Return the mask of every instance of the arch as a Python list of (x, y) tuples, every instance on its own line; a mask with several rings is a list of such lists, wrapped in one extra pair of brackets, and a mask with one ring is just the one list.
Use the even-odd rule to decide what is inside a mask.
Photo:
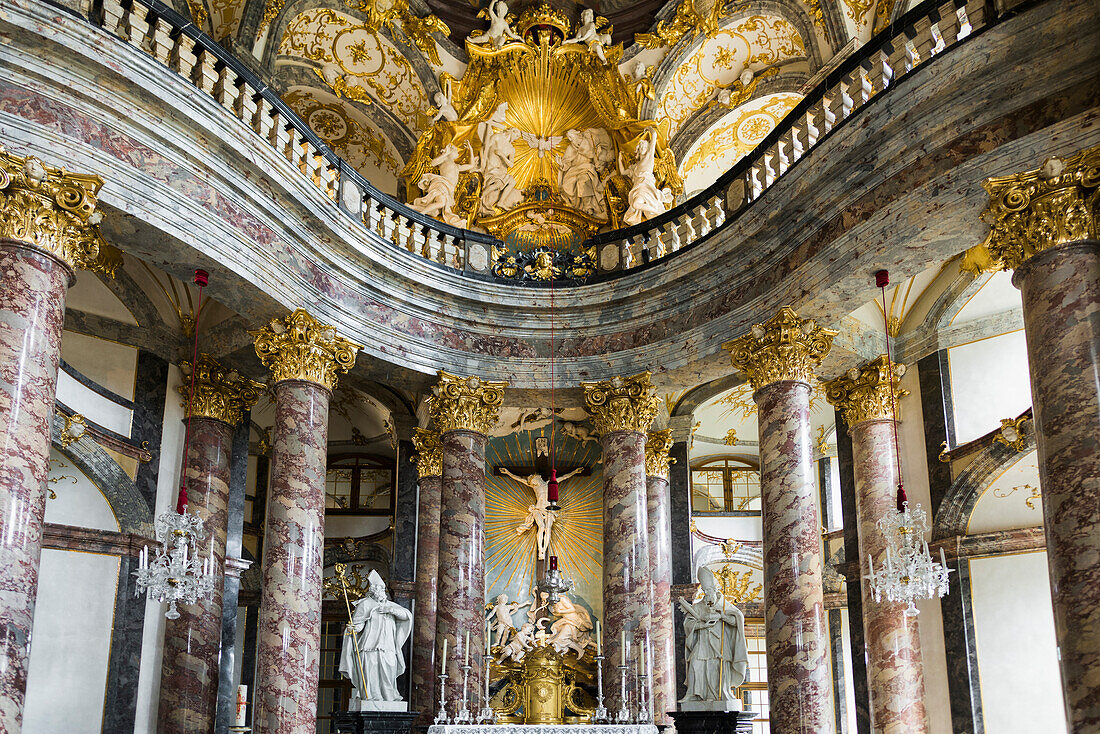
[(733, 373), (702, 384), (687, 391), (676, 403), (669, 416), (691, 416), (697, 408), (721, 394), (746, 382), (745, 378), (739, 373)]

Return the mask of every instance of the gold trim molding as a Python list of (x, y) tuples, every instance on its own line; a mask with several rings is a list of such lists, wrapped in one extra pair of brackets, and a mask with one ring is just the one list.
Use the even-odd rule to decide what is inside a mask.
[(669, 464), (676, 463), (675, 459), (668, 456), (673, 443), (671, 428), (659, 431), (648, 432), (645, 448), (645, 457), (646, 475), (669, 479)]
[[(208, 354), (200, 353), (195, 366), (186, 360), (179, 364), (184, 376), (183, 384), (176, 388), (184, 400), (185, 417), (209, 418), (221, 421), (231, 426), (236, 426), (241, 422), (244, 412), (254, 406), (265, 388), (263, 384), (242, 376), (235, 370), (228, 370)], [(192, 371), (194, 371), (194, 395), (189, 416), (187, 409), (187, 402), (190, 392)]]
[(821, 327), (813, 319), (801, 319), (791, 307), (782, 307), (776, 315), (766, 322), (754, 325), (749, 334), (724, 344), (723, 348), (730, 352), (733, 367), (747, 376), (755, 391), (775, 382), (793, 380), (813, 384), (816, 370), (831, 348), (833, 340), (839, 332)]
[(896, 402), (910, 393), (899, 387), (899, 383), (906, 370), (904, 364), (894, 364), (891, 372), (886, 355), (881, 355), (862, 367), (849, 369), (846, 374), (824, 384), (827, 401), (841, 410), (849, 427), (865, 421), (878, 420), (888, 420), (893, 417), (891, 394)]
[(656, 389), (651, 383), (649, 370), (631, 377), (615, 377), (608, 380), (593, 382), (582, 382), (586, 409), (590, 416), (597, 432), (601, 435), (622, 431), (646, 432), (657, 415), (660, 399), (655, 395)]
[(45, 165), (35, 156), (22, 157), (10, 154), (0, 147), (0, 238), (23, 242), (49, 252), (71, 268), (108, 272), (101, 260), (101, 246), (105, 246), (97, 226), (102, 218), (101, 212), (96, 211), (97, 195), (104, 181), (95, 175), (69, 173), (62, 169)]
[(356, 355), (362, 346), (340, 337), (333, 326), (322, 324), (303, 309), (297, 309), (288, 316), (274, 319), (261, 329), (248, 332), (254, 337), (256, 352), (263, 364), (270, 370), (275, 383), (290, 380), (302, 380), (320, 385), (331, 391), (335, 388), (339, 374), (348, 372), (354, 364)]
[(982, 184), (991, 197), (980, 218), (991, 226), (990, 234), (984, 242), (968, 250), (961, 265), (962, 269), (977, 274), (990, 271), (1016, 269), (1032, 256), (1059, 244), (1100, 238), (1100, 145), (1065, 159), (1050, 158), (1038, 169), (1007, 176), (989, 178)]
[(460, 430), (467, 430), (488, 434), (498, 421), (500, 408), (503, 402), (503, 392), (508, 382), (498, 381), (487, 381), (475, 376), (461, 377), (439, 370), (439, 382), (432, 389), (430, 413), (440, 434)]
[(438, 431), (422, 428), (415, 428), (413, 433), (412, 440), (416, 453), (413, 458), (416, 463), (419, 478), (442, 475), (442, 452), (441, 437)]

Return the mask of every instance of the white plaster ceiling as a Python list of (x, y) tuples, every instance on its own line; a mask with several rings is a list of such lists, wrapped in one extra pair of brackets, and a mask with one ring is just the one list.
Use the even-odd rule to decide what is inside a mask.
[(1000, 271), (990, 276), (985, 276), (986, 282), (962, 307), (951, 321), (951, 325), (958, 325), (979, 320), (986, 317), (1022, 308), (1020, 291), (1011, 282), (1011, 273), (1007, 271)]
[(968, 534), (974, 534), (1041, 526), (1043, 522), (1041, 497), (1036, 496), (1040, 486), (1037, 452), (1033, 450), (1022, 456), (1020, 460), (1004, 471), (983, 493), (974, 507), (968, 526)]

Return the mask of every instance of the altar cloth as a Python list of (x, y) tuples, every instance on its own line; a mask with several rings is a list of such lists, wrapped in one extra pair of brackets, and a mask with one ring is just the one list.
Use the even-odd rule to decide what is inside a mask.
[(428, 734), (582, 734), (589, 732), (596, 734), (657, 734), (659, 729), (653, 724), (568, 724), (555, 725), (498, 724), (494, 725), (433, 725), (429, 727)]

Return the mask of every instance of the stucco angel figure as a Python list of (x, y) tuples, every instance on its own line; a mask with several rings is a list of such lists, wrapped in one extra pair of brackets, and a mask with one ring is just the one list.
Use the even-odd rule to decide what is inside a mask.
[(441, 219), (448, 224), (458, 227), (466, 226), (463, 218), (452, 211), (455, 201), (455, 193), (461, 173), (475, 169), (479, 163), (473, 153), (470, 145), (467, 141), (466, 148), (470, 156), (470, 163), (458, 164), (459, 150), (452, 144), (448, 144), (429, 164), (434, 167), (438, 167), (438, 173), (426, 172), (420, 177), (419, 186), (425, 193), (410, 204), (413, 208), (427, 215)]
[[(495, 50), (501, 48), (510, 40), (522, 42), (522, 38), (512, 30), (507, 20), (509, 8), (504, 0), (494, 0), (483, 12), (487, 14), (490, 25), (485, 31), (471, 33), (467, 40), (473, 44), (490, 44)], [(482, 17), (481, 12), (478, 17)]]
[(515, 179), (508, 170), (514, 163), (515, 151), (514, 142), (521, 132), (506, 123), (507, 103), (502, 101), (489, 119), (479, 124), (477, 129), (481, 144), (480, 159), (481, 163), (482, 183), (481, 214), (493, 215), (497, 209), (505, 212), (523, 201), (523, 193), (517, 189)]
[(643, 61), (639, 60), (632, 66), (631, 76), (635, 91), (640, 105), (643, 98), (653, 100), (655, 99), (655, 92), (652, 77), (653, 66), (647, 66)]
[(574, 37), (565, 40), (564, 44), (575, 43), (586, 45), (603, 63), (607, 63), (605, 48), (611, 45), (611, 33), (602, 31), (597, 25), (593, 10), (587, 8), (582, 11), (580, 24)]
[(437, 92), (433, 97), (437, 110), (429, 122), (429, 124), (434, 124), (442, 120), (449, 122), (454, 122), (458, 120), (458, 114), (448, 98), (443, 92)]
[(559, 617), (551, 625), (551, 635), (548, 641), (560, 655), (571, 649), (579, 656), (583, 655), (590, 642), (589, 630), (593, 627), (590, 615), (586, 609), (575, 604), (563, 595), (551, 608), (551, 612)]
[[(339, 671), (349, 677), (354, 687), (350, 707), (351, 711), (370, 710), (375, 702), (403, 701), (396, 687), (397, 678), (406, 670), (401, 649), (410, 636), (412, 628), (412, 615), (410, 611), (388, 599), (384, 580), (373, 569), (370, 574), (367, 595), (354, 603), (354, 609), (341, 652)], [(355, 647), (358, 642), (358, 655)]]
[[(550, 542), (552, 526), (555, 520), (555, 513), (549, 509), (548, 492), (548, 483), (540, 474), (536, 473), (523, 477), (518, 476), (510, 472), (507, 468), (500, 467), (501, 473), (531, 488), (535, 495), (536, 499), (535, 503), (528, 506), (528, 510), (524, 523), (515, 530), (517, 535), (523, 534), (533, 526), (536, 527), (536, 539), (539, 560), (545, 559)], [(559, 478), (559, 484), (579, 473), (585, 468), (581, 467)]]
[(704, 567), (698, 571), (703, 597), (690, 605), (682, 598), (679, 602), (684, 612), (685, 649), (687, 662), (687, 693), (682, 701), (705, 701), (736, 702), (735, 688), (743, 683), (748, 671), (748, 658), (743, 614), (735, 605), (729, 604), (719, 590), (713, 572)]
[(656, 131), (648, 129), (637, 145), (638, 160), (629, 167), (624, 167), (621, 150), (618, 159), (618, 166), (621, 174), (631, 179), (632, 186), (628, 194), (628, 208), (623, 217), (624, 224), (629, 225), (639, 224), (646, 219), (657, 216), (666, 211), (673, 197), (668, 189), (658, 189), (654, 173), (656, 150)]
[(602, 199), (603, 188), (597, 168), (598, 160), (596, 145), (588, 131), (578, 130), (568, 130), (565, 135), (570, 142), (564, 152), (559, 170), (559, 187), (565, 199), (570, 205), (595, 217), (602, 216), (604, 209)]
[(521, 603), (517, 601), (511, 603), (506, 593), (498, 594), (495, 604), (491, 604), (487, 618), (496, 634), (496, 645), (504, 646), (516, 631), (512, 617), (519, 609), (531, 605), (531, 601)]
[(536, 626), (532, 623), (525, 623), (519, 629), (509, 642), (500, 651), (501, 660), (505, 660), (510, 658), (517, 663), (521, 663), (526, 653), (533, 646), (535, 639)]

